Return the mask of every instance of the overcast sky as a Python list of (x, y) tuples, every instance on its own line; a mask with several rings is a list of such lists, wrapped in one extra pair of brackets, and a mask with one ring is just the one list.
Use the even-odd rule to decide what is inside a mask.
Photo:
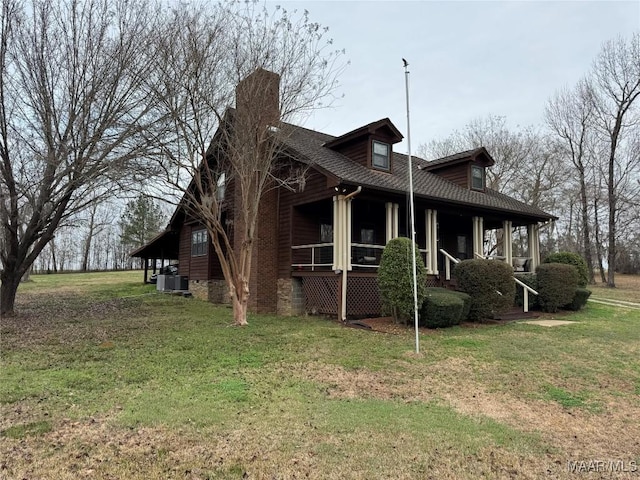
[[(304, 123), (305, 127), (338, 135), (387, 116), (405, 136), (407, 131), (403, 56), (410, 63), (411, 139), (414, 154), (419, 144), (435, 138), (443, 138), (473, 119), (491, 114), (505, 116), (510, 126), (542, 125), (545, 101), (561, 86), (571, 86), (588, 71), (603, 42), (619, 35), (629, 37), (631, 32), (640, 30), (640, 0), (627, 1), (357, 1), (330, 1), (276, 2), (288, 9), (308, 9), (311, 20), (327, 26), (337, 48), (344, 48), (350, 64), (341, 76), (340, 97), (331, 109), (318, 111)], [(406, 153), (406, 140), (394, 150)]]

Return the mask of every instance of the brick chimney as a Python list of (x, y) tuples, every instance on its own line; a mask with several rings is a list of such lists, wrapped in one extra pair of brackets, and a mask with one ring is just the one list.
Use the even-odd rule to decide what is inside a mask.
[[(236, 113), (240, 117), (242, 124), (247, 125), (243, 120), (250, 120), (254, 126), (256, 121), (256, 123), (267, 126), (276, 126), (280, 120), (280, 100), (279, 96), (280, 76), (276, 73), (260, 68), (255, 71), (239, 82), (236, 88)], [(244, 115), (249, 115), (248, 119)]]

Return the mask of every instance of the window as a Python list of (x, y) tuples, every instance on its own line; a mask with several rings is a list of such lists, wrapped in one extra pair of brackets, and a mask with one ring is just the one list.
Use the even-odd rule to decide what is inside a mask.
[(362, 228), (360, 234), (361, 232), (361, 243), (366, 244), (374, 244), (375, 235), (374, 234), (374, 230), (371, 228)]
[(191, 256), (203, 256), (207, 254), (208, 240), (207, 230), (198, 230), (192, 232)]
[(320, 243), (332, 243), (333, 241), (333, 224), (323, 223), (320, 226)]
[(484, 190), (485, 186), (484, 172), (484, 168), (479, 166), (471, 165), (471, 188), (475, 190)]
[(222, 203), (224, 200), (226, 188), (226, 176), (225, 172), (222, 172), (219, 176), (217, 182), (216, 181), (217, 192), (216, 190), (217, 195), (217, 199), (218, 203)]
[(373, 150), (372, 163), (373, 167), (384, 170), (390, 170), (390, 146), (387, 144), (375, 141), (373, 141)]

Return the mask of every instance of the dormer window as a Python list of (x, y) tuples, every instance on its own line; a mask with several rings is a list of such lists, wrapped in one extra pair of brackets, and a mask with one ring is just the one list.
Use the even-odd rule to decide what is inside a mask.
[(485, 173), (484, 168), (476, 165), (471, 165), (471, 188), (474, 190), (485, 190)]
[(372, 158), (372, 166), (375, 168), (388, 171), (390, 170), (390, 145), (388, 144), (376, 141), (373, 141)]

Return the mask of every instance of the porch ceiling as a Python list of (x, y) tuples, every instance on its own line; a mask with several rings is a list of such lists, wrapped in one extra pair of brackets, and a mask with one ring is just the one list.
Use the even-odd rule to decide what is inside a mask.
[(131, 252), (129, 256), (133, 257), (151, 259), (158, 259), (162, 258), (167, 259), (177, 259), (179, 251), (179, 235), (177, 231), (169, 230), (165, 230), (152, 239), (146, 244)]

